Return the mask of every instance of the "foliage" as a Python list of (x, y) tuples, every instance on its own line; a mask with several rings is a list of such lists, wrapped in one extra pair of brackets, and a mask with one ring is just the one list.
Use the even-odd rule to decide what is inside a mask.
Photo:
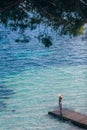
[[(5, 1), (1, 0), (0, 3), (0, 23), (11, 28), (11, 30), (16, 31), (20, 29), (23, 34), (28, 27), (32, 30), (36, 29), (37, 26), (42, 22), (49, 26), (51, 26), (54, 30), (58, 30), (61, 26), (60, 34), (69, 34), (74, 36), (79, 35), (83, 33), (83, 27), (84, 25), (87, 21), (87, 6), (83, 4), (80, 0), (71, 0), (73, 1), (67, 0), (18, 0), (7, 0)], [(52, 44), (49, 38), (49, 36), (42, 38), (42, 43), (46, 45), (47, 46), (51, 45)], [(16, 38), (16, 42), (22, 41), (17, 39)], [(30, 40), (21, 40), (27, 42)], [(23, 37), (26, 38), (26, 36)], [(47, 44), (48, 42), (48, 45)]]

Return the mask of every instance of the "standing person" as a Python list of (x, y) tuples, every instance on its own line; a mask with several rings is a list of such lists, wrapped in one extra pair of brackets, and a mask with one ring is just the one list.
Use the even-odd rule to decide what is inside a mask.
[(59, 107), (60, 113), (62, 116), (62, 100), (64, 96), (62, 94), (60, 95), (59, 96)]

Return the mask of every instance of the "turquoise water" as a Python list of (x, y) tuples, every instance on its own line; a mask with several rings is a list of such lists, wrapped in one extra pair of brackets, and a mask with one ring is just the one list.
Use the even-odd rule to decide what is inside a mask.
[(57, 130), (84, 130), (76, 126), (69, 122), (63, 122), (53, 117), (48, 115), (48, 111), (50, 111), (58, 108), (58, 96), (60, 93), (64, 93), (63, 106), (66, 108), (72, 109), (79, 112), (87, 114), (87, 97), (86, 99), (87, 93), (87, 44), (85, 40), (83, 41), (81, 37), (70, 38), (69, 36), (59, 37), (54, 39), (54, 44), (50, 48), (46, 48), (40, 43), (36, 39), (32, 39), (32, 41), (26, 44), (22, 43), (15, 43), (12, 37), (13, 34), (8, 33), (8, 36), (2, 29), (0, 35), (0, 130)]

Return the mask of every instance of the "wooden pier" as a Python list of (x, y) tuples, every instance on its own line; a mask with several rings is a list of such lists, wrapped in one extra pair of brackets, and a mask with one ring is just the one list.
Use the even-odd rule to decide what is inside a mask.
[(57, 117), (66, 121), (70, 121), (75, 124), (81, 127), (86, 128), (87, 128), (87, 115), (79, 113), (80, 112), (76, 112), (72, 110), (67, 109), (63, 109), (62, 114), (62, 116), (58, 110), (55, 110), (47, 113), (53, 115)]

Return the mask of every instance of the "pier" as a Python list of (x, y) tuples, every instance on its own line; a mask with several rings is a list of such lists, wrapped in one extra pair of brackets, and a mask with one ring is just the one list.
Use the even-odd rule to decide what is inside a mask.
[(63, 108), (62, 115), (59, 114), (61, 113), (57, 110), (51, 111), (47, 113), (55, 116), (66, 121), (70, 121), (75, 124), (81, 127), (86, 128), (87, 128), (87, 115), (79, 113), (80, 112), (76, 112), (72, 110), (66, 109)]

